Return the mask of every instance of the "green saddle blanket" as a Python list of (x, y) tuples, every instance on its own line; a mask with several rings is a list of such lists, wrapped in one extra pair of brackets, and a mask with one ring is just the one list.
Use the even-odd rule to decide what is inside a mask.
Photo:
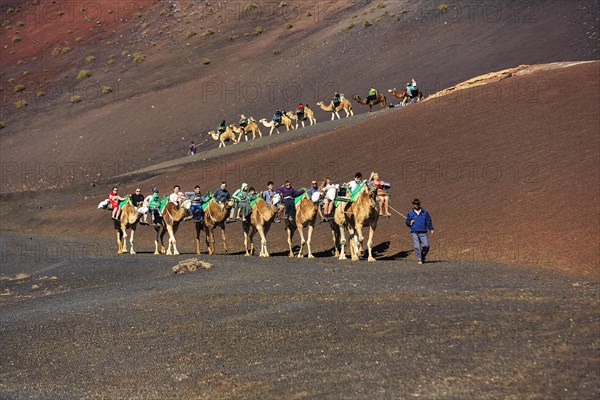
[(302, 198), (307, 197), (307, 193), (305, 190), (305, 192), (298, 196), (294, 199), (295, 205), (296, 207), (302, 199)]
[(356, 198), (358, 194), (361, 191), (365, 184), (363, 181), (361, 184), (357, 185), (357, 187), (351, 192), (349, 197), (336, 198), (334, 201), (334, 206), (338, 207), (337, 206), (340, 201), (352, 203)]

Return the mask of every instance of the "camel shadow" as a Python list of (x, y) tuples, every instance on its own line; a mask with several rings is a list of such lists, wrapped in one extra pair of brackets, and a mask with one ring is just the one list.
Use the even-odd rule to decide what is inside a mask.
[[(394, 260), (407, 258), (409, 254), (409, 251), (400, 251), (400, 252), (382, 257), (377, 257), (378, 260)], [(379, 255), (385, 252), (389, 249), (390, 245), (389, 241), (378, 244), (378, 245), (373, 248), (374, 256)]]

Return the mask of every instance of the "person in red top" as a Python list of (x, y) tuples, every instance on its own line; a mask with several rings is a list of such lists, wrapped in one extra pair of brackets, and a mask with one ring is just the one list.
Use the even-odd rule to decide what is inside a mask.
[(111, 193), (109, 193), (108, 198), (109, 201), (112, 209), (112, 219), (118, 221), (119, 221), (120, 213), (119, 202), (126, 199), (118, 195), (118, 188), (114, 186)]
[(377, 198), (379, 201), (379, 214), (383, 216), (390, 217), (389, 209), (388, 198), (386, 190), (390, 188), (391, 184), (380, 179), (377, 172), (372, 172), (370, 177), (369, 186), (377, 186)]

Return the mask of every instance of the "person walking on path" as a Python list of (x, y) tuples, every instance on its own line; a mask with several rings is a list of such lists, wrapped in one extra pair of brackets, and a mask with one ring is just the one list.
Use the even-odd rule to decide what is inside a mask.
[(410, 228), (410, 232), (412, 236), (415, 252), (418, 264), (423, 264), (430, 248), (428, 234), (428, 230), (433, 236), (434, 230), (431, 218), (429, 214), (426, 210), (421, 208), (419, 199), (414, 199), (412, 203), (414, 208), (407, 214), (406, 225)]

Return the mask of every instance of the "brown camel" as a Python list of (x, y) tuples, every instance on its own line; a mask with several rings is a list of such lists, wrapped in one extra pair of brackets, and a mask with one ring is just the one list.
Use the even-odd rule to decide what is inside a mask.
[[(318, 214), (317, 212), (318, 204), (313, 203), (311, 199), (307, 196), (304, 196), (296, 206), (296, 215), (294, 221), (290, 221), (287, 217), (285, 220), (286, 229), (288, 234), (289, 256), (294, 257), (292, 241), (296, 229), (298, 230), (301, 238), (301, 243), (299, 252), (297, 257), (301, 258), (304, 257), (303, 252), (303, 247), (305, 243), (308, 250), (308, 258), (314, 258), (311, 248), (311, 240), (314, 227)], [(307, 240), (305, 240), (303, 229), (308, 226)]]
[(277, 204), (276, 195), (271, 199), (272, 203), (271, 207), (263, 198), (258, 198), (252, 207), (252, 212), (248, 218), (243, 220), (242, 223), (244, 234), (245, 255), (250, 257), (254, 252), (254, 248), (253, 239), (256, 233), (259, 233), (261, 240), (260, 257), (270, 257), (270, 254), (268, 253), (266, 236), (277, 213)]
[(262, 139), (262, 133), (257, 123), (253, 120), (249, 120), (248, 124), (244, 127), (239, 126), (235, 124), (229, 126), (232, 131), (238, 135), (237, 142), (241, 142), (242, 135), (244, 135), (245, 141), (248, 141), (247, 133), (252, 133), (252, 140), (256, 139), (257, 133)]
[[(183, 204), (178, 208), (176, 204), (169, 201), (165, 206), (162, 213), (162, 223), (164, 227), (161, 237), (161, 243), (165, 229), (169, 236), (168, 246), (166, 252), (167, 255), (179, 255), (176, 245), (175, 235), (178, 229), (180, 223), (187, 214), (187, 210)], [(173, 251), (171, 251), (171, 247), (173, 247)]]
[(388, 92), (392, 94), (394, 97), (398, 98), (403, 99), (402, 104), (405, 105), (408, 101), (416, 98), (418, 102), (419, 101), (422, 100), (423, 96), (422, 92), (418, 90), (417, 90), (415, 94), (413, 91), (413, 96), (409, 96), (407, 90), (405, 89), (400, 92), (397, 91), (396, 88), (392, 88), (394, 89), (389, 89)]
[[(317, 122), (315, 117), (314, 116), (314, 112), (307, 106), (305, 106), (304, 117), (300, 121), (302, 125), (302, 127), (305, 127), (305, 121), (307, 120), (309, 121), (311, 126)], [(290, 111), (286, 114), (292, 121), (296, 121), (295, 125), (295, 129), (298, 129), (299, 125), (299, 119), (295, 112)]]
[(371, 100), (363, 99), (359, 96), (357, 95), (353, 96), (353, 99), (359, 103), (364, 105), (368, 105), (369, 107), (369, 112), (373, 111), (372, 110), (372, 106), (379, 104), (381, 104), (382, 109), (387, 107), (387, 100), (385, 96), (381, 93), (378, 93), (375, 98), (376, 99)]
[(219, 148), (224, 147), (226, 146), (224, 141), (228, 141), (230, 140), (234, 143), (232, 144), (237, 144), (239, 140), (236, 140), (235, 132), (228, 127), (224, 132), (220, 134), (215, 131), (211, 131), (207, 134), (217, 141), (220, 141)]
[(278, 128), (281, 126), (285, 126), (287, 129), (287, 131), (295, 129), (291, 122), (291, 120), (288, 116), (284, 114), (281, 118), (281, 123), (276, 125), (274, 121), (268, 121), (264, 118), (259, 121), (260, 122), (266, 127), (270, 128), (269, 136), (271, 136), (274, 129), (275, 130), (276, 130), (278, 134), (280, 133)]
[[(206, 242), (208, 249), (208, 255), (215, 255), (215, 244), (214, 229), (217, 227), (221, 228), (221, 233), (223, 244), (224, 254), (229, 254), (226, 246), (225, 229), (225, 221), (227, 218), (234, 203), (233, 200), (230, 200), (222, 206), (218, 202), (213, 199), (211, 199), (204, 213), (204, 229), (206, 237)], [(199, 249), (199, 245), (197, 243), (197, 250)]]
[(343, 99), (338, 106), (339, 107), (334, 107), (333, 102), (326, 106), (325, 106), (324, 102), (318, 102), (317, 104), (322, 110), (333, 113), (331, 120), (335, 120), (336, 115), (339, 120), (341, 118), (338, 111), (344, 110), (346, 113), (346, 117), (353, 116), (353, 110), (352, 105), (349, 100)]
[(361, 248), (364, 238), (362, 232), (363, 226), (369, 225), (369, 236), (367, 244), (368, 252), (368, 261), (376, 261), (372, 255), (373, 236), (376, 229), (379, 215), (376, 200), (377, 186), (370, 187), (365, 185), (353, 202), (348, 205), (342, 212), (336, 213), (335, 217), (337, 223), (338, 214), (341, 220), (341, 214), (343, 214), (350, 237), (350, 245), (351, 259), (354, 261), (359, 260), (359, 256), (362, 252)]
[(134, 247), (134, 234), (141, 216), (132, 204), (130, 199), (122, 206), (120, 220), (118, 221), (114, 221), (114, 225), (117, 237), (118, 251), (118, 255), (127, 252), (127, 234), (126, 230), (130, 228), (130, 254), (135, 254)]

